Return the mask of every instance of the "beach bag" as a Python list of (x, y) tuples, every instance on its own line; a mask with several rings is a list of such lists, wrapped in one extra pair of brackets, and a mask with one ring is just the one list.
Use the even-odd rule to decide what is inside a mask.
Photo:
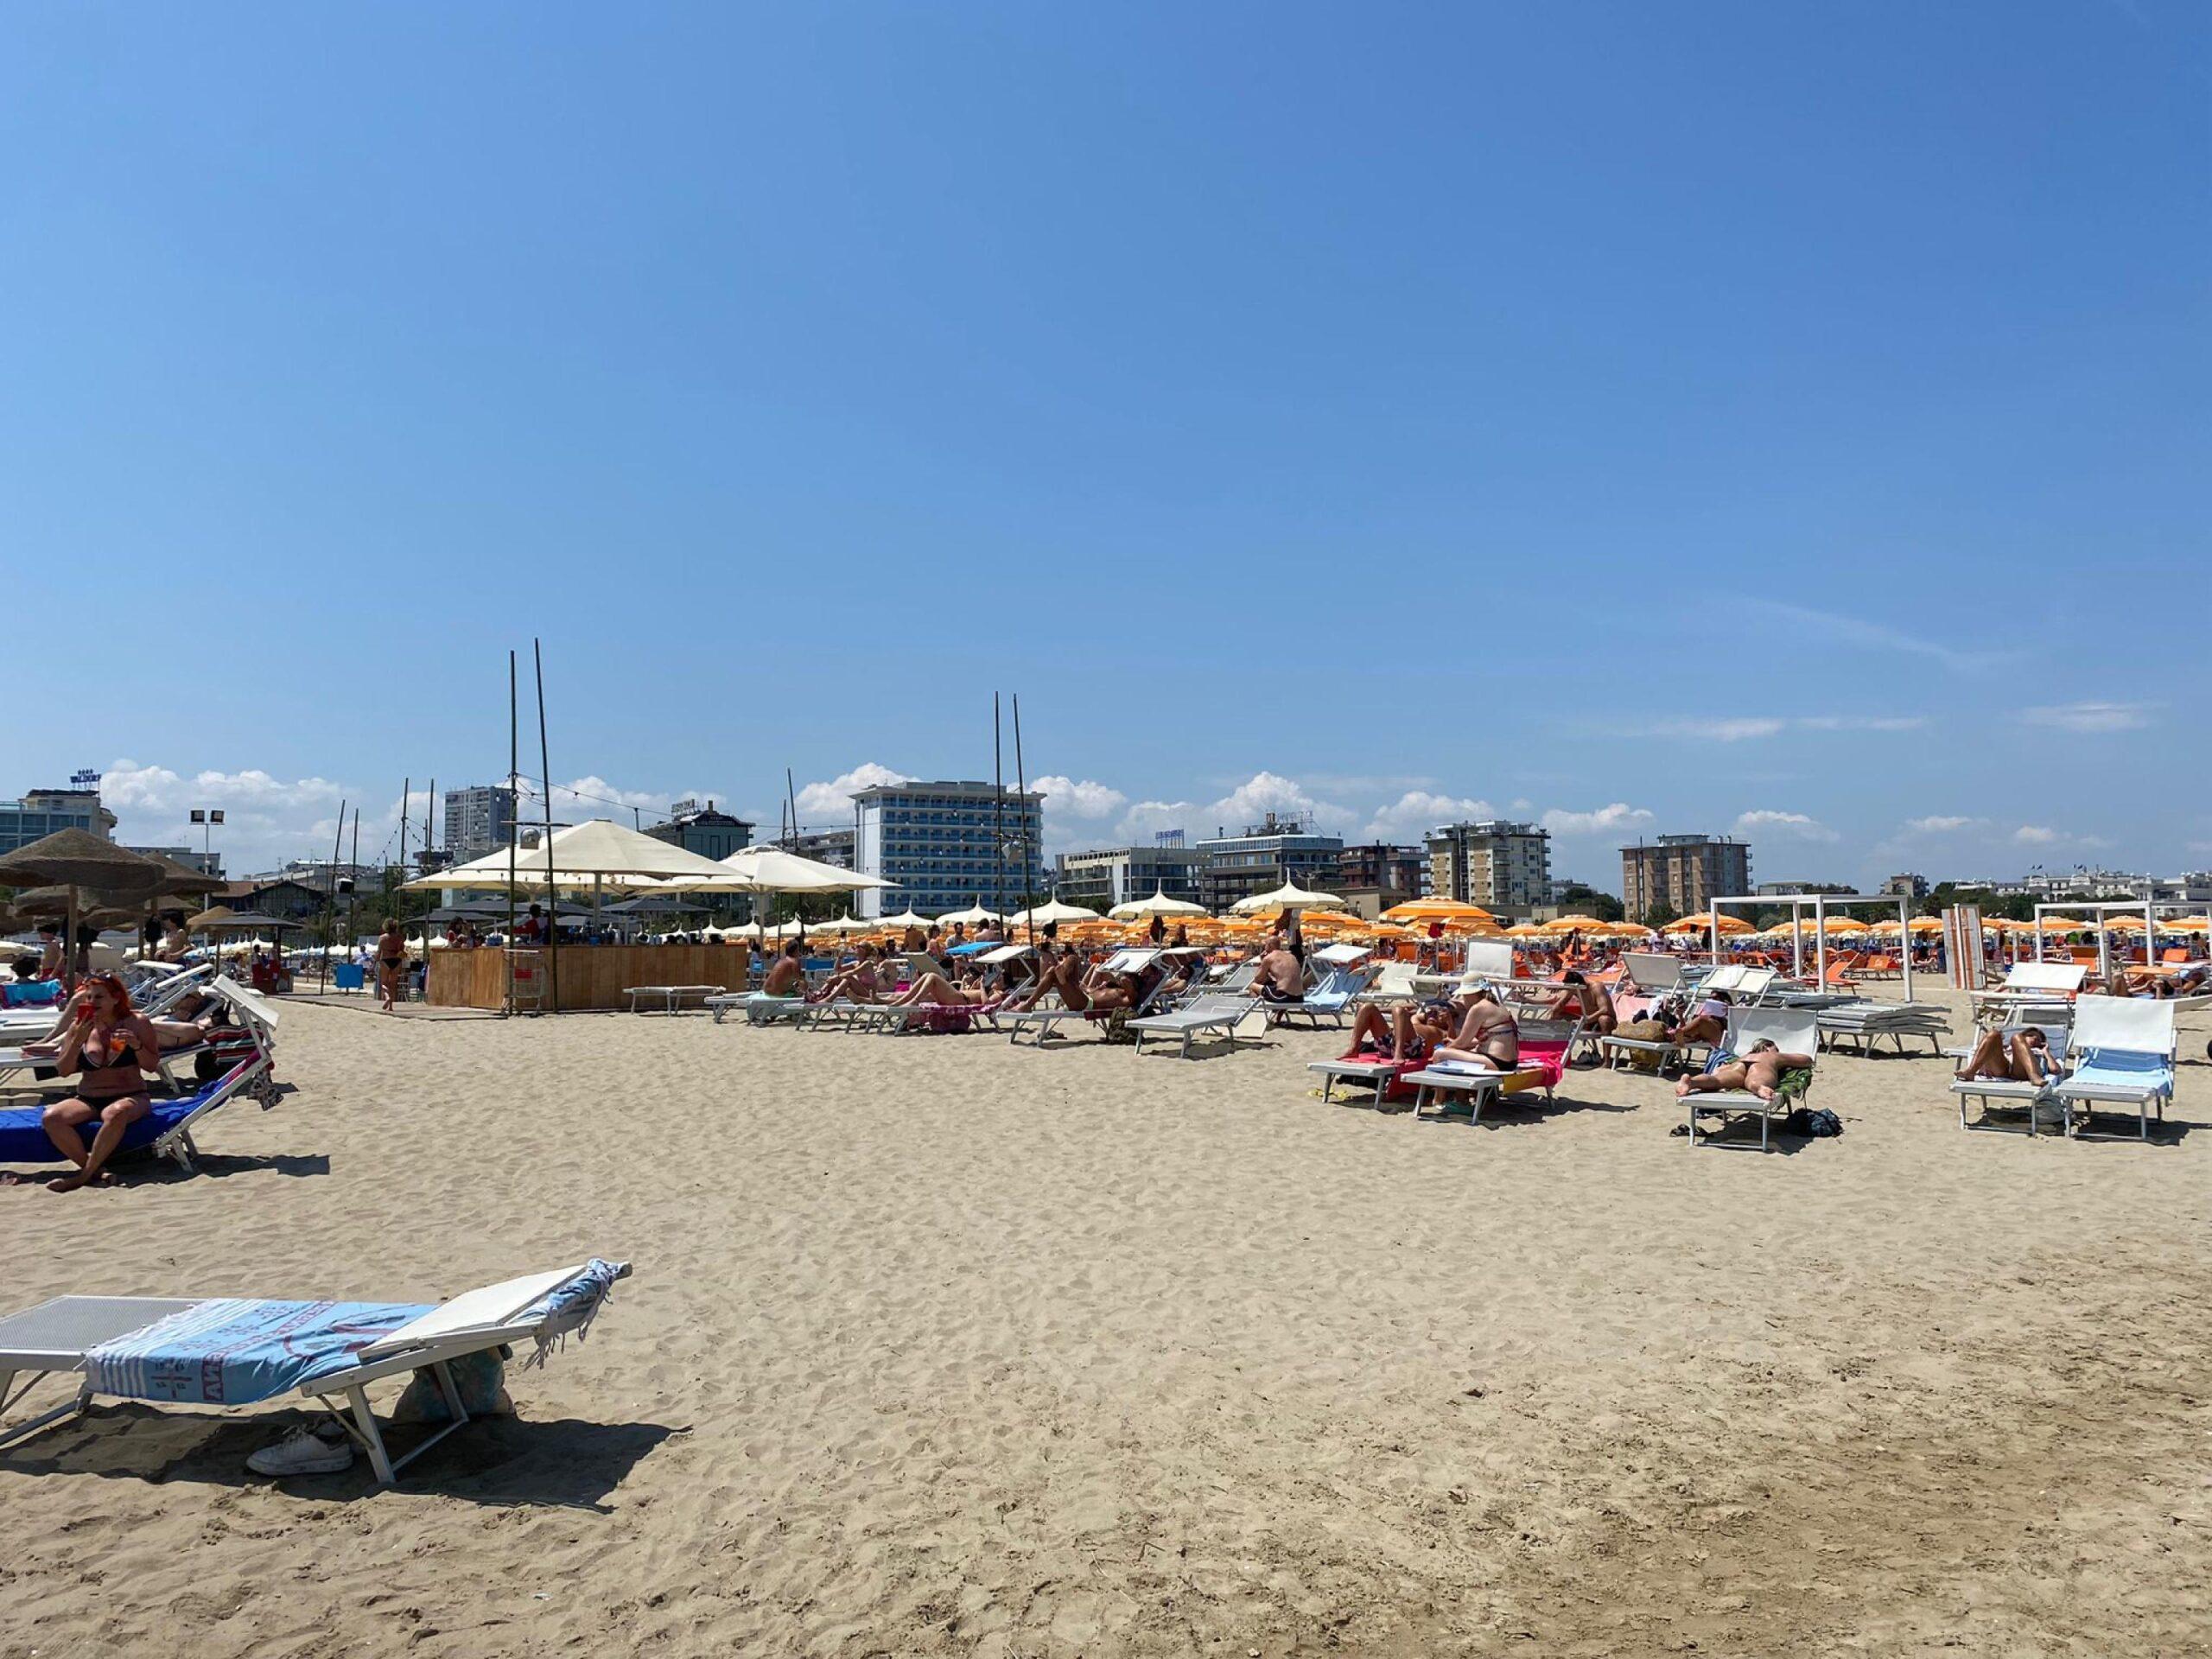
[(1101, 1035), (1103, 1042), (1134, 1046), (1137, 1040), (1137, 1035), (1128, 1028), (1129, 1010), (1123, 1008), (1115, 1008), (1107, 1014)]
[[(504, 1350), (476, 1351), (455, 1358), (447, 1363), (463, 1408), (472, 1417), (514, 1416), (516, 1413), (504, 1382)], [(397, 1423), (442, 1423), (448, 1421), (451, 1414), (434, 1372), (416, 1370), (391, 1412), (391, 1421)]]
[(1792, 1110), (1783, 1126), (1787, 1133), (1809, 1138), (1830, 1138), (1843, 1133), (1843, 1125), (1835, 1113), (1824, 1109), (1810, 1109), (1801, 1106)]

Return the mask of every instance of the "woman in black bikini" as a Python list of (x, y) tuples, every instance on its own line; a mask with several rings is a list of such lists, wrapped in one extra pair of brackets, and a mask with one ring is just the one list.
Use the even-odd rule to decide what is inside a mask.
[[(151, 1104), (141, 1072), (157, 1065), (158, 1039), (151, 1025), (133, 1009), (125, 986), (112, 974), (91, 977), (86, 1007), (64, 1035), (59, 1061), (60, 1071), (80, 1073), (78, 1095), (47, 1109), (41, 1124), (54, 1146), (76, 1168), (75, 1173), (48, 1183), (51, 1192), (70, 1192), (105, 1178), (103, 1170), (131, 1123), (146, 1116)], [(79, 1131), (96, 1120), (99, 1126), (88, 1151)]]
[(394, 1014), (406, 959), (406, 947), (399, 920), (395, 917), (386, 918), (379, 936), (376, 950), (376, 964), (382, 1012)]

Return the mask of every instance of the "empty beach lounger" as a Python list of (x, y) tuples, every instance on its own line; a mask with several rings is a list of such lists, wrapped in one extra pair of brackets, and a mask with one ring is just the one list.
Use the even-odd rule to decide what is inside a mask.
[[(2138, 1111), (2140, 1138), (2148, 1140), (2151, 1113), (2154, 1107), (2162, 1121), (2165, 1103), (2172, 1098), (2175, 1084), (2176, 1029), (2172, 1001), (2085, 995), (2075, 1001), (2072, 1041), (2075, 1068), (2054, 1091), (2063, 1102), (2093, 1112), (2099, 1104), (2132, 1107)], [(2079, 1130), (2070, 1109), (2067, 1119), (2067, 1135), (2075, 1136)]]
[(1420, 1069), (1424, 1063), (1420, 1061), (1399, 1062), (1371, 1056), (1355, 1058), (1337, 1058), (1308, 1063), (1307, 1070), (1322, 1077), (1321, 1099), (1333, 1104), (1335, 1086), (1346, 1082), (1364, 1084), (1372, 1090), (1373, 1103), (1379, 1106), (1402, 1077)]
[[(1954, 1077), (1948, 1087), (1957, 1102), (1961, 1128), (1995, 1128), (1988, 1115), (1992, 1108), (2027, 1112), (2028, 1133), (2036, 1134), (2038, 1121), (2049, 1112), (2054, 1122), (2064, 1109), (2057, 1096), (2056, 1081), (2041, 1084), (1997, 1078)], [(2066, 1027), (2035, 1026), (2044, 1033), (2050, 1058), (2056, 1065), (2063, 1066), (2069, 1051), (2070, 1033)], [(2028, 1021), (1999, 1029), (2007, 1040), (2037, 1022)], [(1968, 1102), (1980, 1103), (1980, 1116), (1969, 1120)], [(1958, 1051), (1953, 1058), (1967, 1059), (1973, 1051)]]
[(1140, 1053), (1147, 1037), (1179, 1039), (1179, 1058), (1189, 1058), (1192, 1039), (1206, 1032), (1222, 1032), (1234, 1047), (1238, 1025), (1264, 1007), (1257, 999), (1243, 993), (1206, 991), (1182, 1007), (1164, 1013), (1130, 1019), (1126, 1028), (1135, 1033)]
[[(1790, 1008), (1738, 1008), (1732, 1010), (1722, 1048), (1715, 1052), (1707, 1068), (1709, 1071), (1730, 1056), (1742, 1057), (1760, 1039), (1771, 1039), (1783, 1052), (1802, 1054), (1818, 1061), (1817, 1014), (1810, 1011)], [(1763, 1101), (1751, 1090), (1691, 1093), (1681, 1102), (1688, 1110), (1689, 1145), (1711, 1144), (1713, 1134), (1700, 1135), (1700, 1118), (1756, 1117), (1759, 1125), (1759, 1149), (1769, 1150), (1771, 1122), (1777, 1112), (1784, 1116), (1802, 1094), (1778, 1089), (1772, 1101)]]
[[(3, 1446), (83, 1411), (99, 1395), (169, 1404), (250, 1405), (294, 1392), (317, 1400), (368, 1453), (377, 1480), (391, 1486), (397, 1470), (469, 1420), (448, 1367), (454, 1360), (527, 1342), (535, 1345), (524, 1367), (537, 1364), (571, 1331), (582, 1338), (613, 1283), (630, 1273), (628, 1266), (596, 1260), (471, 1291), (442, 1306), (234, 1299), (63, 1296), (0, 1319), (0, 1414), (49, 1375), (79, 1377), (75, 1400), (0, 1433)], [(391, 1457), (365, 1395), (366, 1386), (384, 1378), (423, 1371), (434, 1376), (453, 1421), (397, 1459)]]

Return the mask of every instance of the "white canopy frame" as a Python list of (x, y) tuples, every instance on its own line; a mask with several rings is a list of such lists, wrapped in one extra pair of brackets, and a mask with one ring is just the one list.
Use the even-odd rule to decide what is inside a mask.
[(1711, 960), (1717, 964), (1720, 959), (1720, 907), (1724, 906), (1770, 906), (1789, 904), (1792, 912), (1792, 976), (1802, 977), (1802, 914), (1804, 906), (1812, 906), (1815, 929), (1816, 983), (1826, 986), (1827, 956), (1825, 924), (1827, 909), (1833, 906), (1847, 912), (1851, 907), (1874, 906), (1897, 908), (1901, 931), (1900, 952), (1903, 997), (1907, 1004), (1913, 1001), (1910, 925), (1912, 899), (1909, 895), (1873, 895), (1810, 893), (1724, 896), (1713, 899), (1707, 907), (1711, 918)]
[(2107, 913), (2142, 914), (2145, 924), (2145, 968), (2152, 963), (2158, 912), (2178, 911), (2187, 914), (2212, 913), (2212, 906), (2202, 900), (2132, 899), (2124, 900), (2041, 901), (2035, 906), (2036, 962), (2044, 962), (2046, 912), (2088, 912), (2094, 914), (2098, 943), (2100, 977), (2109, 982), (2111, 969), (2110, 936), (2103, 923)]

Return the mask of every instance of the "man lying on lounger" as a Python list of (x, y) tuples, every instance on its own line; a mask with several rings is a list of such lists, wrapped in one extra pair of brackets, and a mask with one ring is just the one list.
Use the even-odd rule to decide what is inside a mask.
[(1771, 1039), (1756, 1040), (1744, 1059), (1729, 1061), (1706, 1073), (1684, 1077), (1676, 1084), (1677, 1097), (1686, 1097), (1693, 1093), (1749, 1092), (1763, 1102), (1773, 1101), (1784, 1072), (1792, 1069), (1809, 1069), (1815, 1063), (1810, 1056), (1783, 1052)]
[(2057, 1081), (2062, 1071), (2050, 1052), (2045, 1033), (2039, 1028), (2029, 1027), (2010, 1034), (1994, 1029), (1983, 1033), (1956, 1076), (1961, 1080), (1993, 1079), (2041, 1085)]

